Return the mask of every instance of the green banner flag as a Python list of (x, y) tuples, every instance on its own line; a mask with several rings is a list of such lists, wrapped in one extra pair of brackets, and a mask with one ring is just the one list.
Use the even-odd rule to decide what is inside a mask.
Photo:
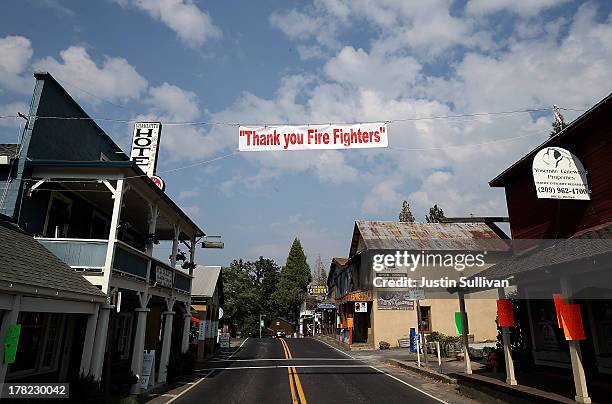
[(9, 364), (14, 363), (16, 358), (17, 349), (19, 341), (21, 326), (20, 324), (15, 324), (9, 326), (6, 333), (4, 341), (4, 363)]
[(462, 321), (462, 317), (461, 312), (455, 312), (455, 321), (456, 333), (459, 335), (461, 335), (463, 331)]

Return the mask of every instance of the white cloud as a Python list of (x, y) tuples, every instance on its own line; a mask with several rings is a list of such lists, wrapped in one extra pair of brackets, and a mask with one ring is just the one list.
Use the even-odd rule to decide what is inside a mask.
[[(0, 104), (0, 116), (15, 116), (19, 112), (20, 112), (26, 115), (29, 113), (29, 106), (22, 102), (12, 102), (4, 104)], [(21, 127), (25, 124), (25, 120), (20, 117), (12, 119), (0, 119), (0, 125), (2, 126)], [(19, 137), (17, 133), (15, 133), (15, 143)]]
[(164, 82), (161, 86), (151, 87), (149, 90), (150, 97), (147, 101), (152, 107), (152, 111), (155, 113), (168, 114), (178, 121), (187, 121), (198, 118), (200, 114), (197, 95), (193, 92), (184, 90), (179, 87)]
[(196, 197), (200, 195), (200, 191), (188, 190), (186, 191), (181, 191), (178, 196), (179, 201), (180, 200), (184, 200), (189, 199)]
[(33, 52), (30, 40), (22, 36), (7, 36), (0, 39), (0, 90), (5, 89), (10, 91), (24, 94), (30, 92), (33, 84), (33, 79), (24, 75), (29, 66)]
[(152, 18), (160, 21), (166, 25), (177, 34), (179, 38), (189, 45), (197, 46), (201, 45), (210, 39), (217, 38), (222, 36), (222, 31), (215, 25), (207, 12), (201, 9), (192, 0), (114, 0), (124, 7), (131, 6), (146, 12)]
[(470, 0), (466, 6), (466, 12), (472, 14), (488, 14), (503, 11), (510, 11), (525, 16), (533, 16), (547, 9), (558, 6), (569, 1), (570, 0)]
[(147, 82), (125, 58), (106, 56), (99, 66), (90, 56), (85, 48), (80, 46), (72, 46), (60, 52), (60, 60), (50, 57), (37, 61), (33, 66), (38, 70), (47, 70), (58, 79), (80, 88), (92, 94), (83, 93), (83, 97), (94, 104), (99, 103), (101, 99), (114, 101), (132, 99), (138, 99), (148, 86)]

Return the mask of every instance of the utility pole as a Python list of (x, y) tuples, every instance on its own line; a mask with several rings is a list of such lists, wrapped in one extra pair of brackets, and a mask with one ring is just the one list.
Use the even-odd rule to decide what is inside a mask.
[(262, 336), (262, 315), (260, 312), (259, 319), (259, 337), (261, 340)]

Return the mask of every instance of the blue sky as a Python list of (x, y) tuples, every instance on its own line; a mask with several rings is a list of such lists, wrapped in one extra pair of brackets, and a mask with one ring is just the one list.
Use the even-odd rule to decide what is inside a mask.
[[(545, 107), (554, 105), (585, 110), (612, 90), (612, 27), (610, 2), (486, 0), (409, 2), (402, 0), (230, 1), (150, 0), (78, 1), (6, 1), (0, 19), (0, 115), (26, 112), (33, 86), (32, 71), (49, 70), (93, 117), (251, 123), (308, 123), (397, 119)], [(299, 236), (312, 263), (318, 253), (327, 264), (330, 257), (347, 255), (354, 219), (396, 220), (403, 199), (409, 200), (419, 221), (433, 203), (440, 204), (448, 215), (505, 215), (504, 192), (486, 185), (495, 175), (546, 138), (551, 122), (549, 113), (391, 123), (388, 150), (242, 153), (166, 175), (167, 192), (210, 234), (223, 234), (226, 250), (198, 252), (200, 264), (227, 264), (232, 258), (254, 258), (261, 254), (284, 262), (293, 237)], [(224, 125), (164, 126), (158, 172), (230, 154), (237, 149), (237, 128)], [(132, 130), (129, 124), (99, 123), (126, 150)], [(13, 142), (19, 133), (15, 122), (0, 119), (0, 142)], [(576, 118), (577, 112), (565, 111), (566, 118)]]

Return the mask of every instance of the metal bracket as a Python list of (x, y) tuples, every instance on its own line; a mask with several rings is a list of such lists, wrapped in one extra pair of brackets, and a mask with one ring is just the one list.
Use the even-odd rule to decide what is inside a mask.
[(35, 183), (28, 191), (28, 197), (31, 197), (33, 191), (34, 191), (44, 183), (50, 179), (48, 178), (43, 178)]

